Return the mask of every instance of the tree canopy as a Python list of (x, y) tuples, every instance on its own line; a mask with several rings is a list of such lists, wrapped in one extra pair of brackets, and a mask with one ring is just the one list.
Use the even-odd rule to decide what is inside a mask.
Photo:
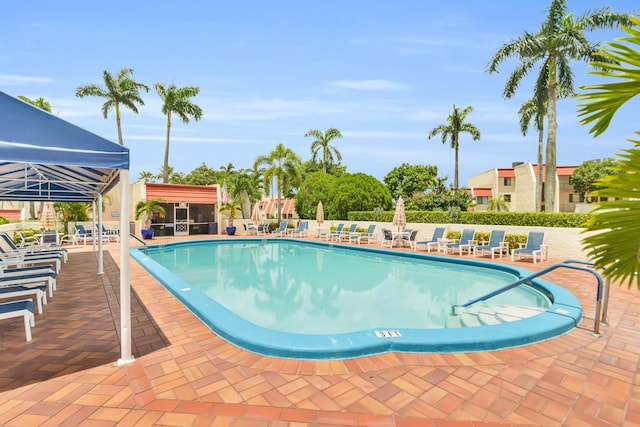
[(330, 196), (335, 185), (337, 184), (338, 178), (332, 175), (320, 171), (309, 174), (304, 180), (296, 196), (296, 201), (295, 208), (297, 213), (300, 218), (311, 219), (315, 218), (318, 203), (322, 201), (326, 214), (327, 210), (326, 207), (332, 203)]
[(617, 160), (610, 158), (606, 158), (601, 160), (589, 160), (584, 162), (578, 167), (574, 171), (571, 177), (571, 184), (575, 191), (583, 195), (588, 199), (589, 197), (589, 193), (599, 188), (601, 188), (595, 183), (606, 176), (616, 173), (615, 169), (617, 165)]
[(425, 192), (435, 184), (438, 170), (437, 166), (423, 165), (412, 165), (404, 163), (400, 166), (394, 168), (382, 179), (389, 189), (394, 200), (396, 200), (400, 197), (406, 199), (419, 192)]
[(354, 174), (345, 174), (341, 176), (331, 190), (329, 196), (330, 201), (329, 206), (324, 207), (329, 219), (342, 219), (347, 217), (349, 211), (361, 211), (372, 210), (377, 207), (381, 207), (384, 211), (392, 208), (392, 200), (390, 191), (385, 185), (374, 177), (363, 173), (356, 173)]

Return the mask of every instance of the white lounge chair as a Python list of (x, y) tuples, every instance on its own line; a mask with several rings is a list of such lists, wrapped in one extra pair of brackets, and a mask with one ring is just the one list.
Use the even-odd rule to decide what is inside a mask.
[(47, 294), (46, 292), (47, 286), (43, 284), (38, 284), (34, 285), (22, 285), (0, 286), (0, 299), (14, 299), (18, 297), (25, 297), (34, 296), (38, 310), (38, 314), (42, 314), (43, 310), (43, 304), (47, 304)]
[(273, 231), (272, 232), (273, 235), (282, 237), (286, 234), (287, 230), (287, 223), (286, 221), (282, 221), (280, 224), (279, 228)]
[[(356, 223), (350, 225), (349, 229), (345, 232), (343, 228), (343, 233), (337, 234), (337, 232), (335, 237), (336, 237), (339, 242), (341, 242), (344, 240), (348, 241), (350, 240), (350, 236), (356, 233), (357, 225)], [(333, 237), (332, 235), (332, 239), (333, 241)]]
[(0, 303), (0, 319), (8, 319), (18, 317), (23, 317), (24, 321), (26, 340), (28, 342), (32, 340), (31, 327), (35, 327), (34, 304), (32, 300), (28, 299), (24, 300), (21, 300), (4, 303)]
[(452, 243), (446, 243), (444, 246), (444, 253), (446, 254), (450, 249), (452, 250), (458, 249), (460, 255), (462, 256), (463, 250), (467, 250), (470, 254), (473, 246), (477, 245), (477, 241), (473, 239), (475, 233), (475, 229), (463, 229), (461, 236), (458, 242)]
[(0, 265), (0, 286), (13, 286), (20, 285), (29, 286), (44, 285), (48, 288), (50, 297), (53, 297), (53, 291), (57, 289), (57, 275), (50, 267), (37, 267), (15, 268), (5, 268)]
[(359, 246), (363, 241), (366, 241), (366, 243), (371, 243), (372, 239), (375, 243), (375, 230), (376, 226), (375, 224), (371, 224), (370, 226), (369, 224), (367, 231), (364, 233), (360, 233), (355, 236), (355, 241), (356, 239)]
[(499, 253), (501, 259), (504, 252), (508, 255), (509, 243), (504, 241), (505, 234), (505, 230), (491, 230), (489, 241), (484, 244), (475, 246), (473, 249), (473, 257), (475, 257), (479, 254), (483, 255), (485, 251), (489, 252), (492, 259), (495, 259), (495, 254)]
[(328, 233), (326, 237), (327, 240), (331, 239), (333, 242), (333, 238), (336, 237), (338, 240), (341, 235), (344, 227), (344, 224), (340, 223), (336, 228), (337, 229), (333, 232)]
[(432, 238), (428, 240), (420, 241), (416, 242), (416, 248), (420, 245), (424, 245), (427, 252), (430, 252), (432, 246), (435, 246), (437, 250), (437, 248), (440, 243), (441, 239), (443, 239), (445, 234), (446, 228), (444, 227), (436, 227), (433, 233)]
[(308, 222), (306, 221), (299, 221), (298, 226), (298, 228), (292, 231), (291, 234), (292, 237), (306, 237), (307, 235)]
[(516, 248), (512, 251), (511, 260), (514, 261), (515, 256), (517, 253), (519, 259), (523, 256), (532, 256), (534, 265), (538, 256), (541, 262), (548, 257), (547, 248), (544, 244), (544, 232), (540, 232), (530, 231), (528, 234), (527, 240), (525, 244), (520, 244), (520, 248)]
[[(60, 254), (62, 257), (62, 261), (66, 263), (68, 260), (68, 251), (59, 246), (47, 244), (41, 245), (32, 245), (24, 247), (17, 247), (7, 233), (0, 233), (0, 238), (3, 240), (0, 246), (8, 253), (18, 253), (38, 255), (49, 254)], [(18, 232), (19, 236), (22, 232)]]

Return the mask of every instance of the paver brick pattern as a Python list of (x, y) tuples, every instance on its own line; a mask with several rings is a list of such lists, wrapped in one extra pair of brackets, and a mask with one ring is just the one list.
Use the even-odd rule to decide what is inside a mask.
[[(20, 319), (0, 321), (0, 426), (48, 425), (269, 426), (498, 426), (640, 426), (640, 392), (638, 370), (640, 354), (640, 292), (612, 284), (609, 305), (609, 325), (601, 327), (602, 338), (592, 336), (596, 286), (592, 276), (572, 270), (558, 270), (544, 277), (571, 290), (582, 302), (586, 319), (574, 331), (541, 343), (490, 352), (442, 354), (389, 353), (352, 359), (324, 361), (294, 360), (261, 356), (238, 348), (217, 337), (136, 263), (131, 261), (133, 363), (121, 368), (115, 365), (119, 357), (119, 291), (118, 246), (114, 243), (106, 245), (104, 275), (97, 275), (97, 258), (89, 249), (74, 248), (59, 277), (58, 290), (36, 319), (32, 342), (26, 343)], [(516, 260), (517, 265), (533, 270), (550, 265), (552, 261), (539, 264)]]

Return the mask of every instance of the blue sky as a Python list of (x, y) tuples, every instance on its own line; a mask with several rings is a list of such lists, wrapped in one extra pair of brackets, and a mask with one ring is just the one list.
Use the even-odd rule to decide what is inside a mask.
[[(474, 141), (466, 134), (460, 140), (460, 183), (465, 186), (468, 177), (495, 167), (509, 167), (515, 161), (536, 161), (537, 135), (533, 129), (525, 139), (519, 131), (517, 108), (531, 96), (531, 82), (525, 80), (516, 97), (506, 102), (501, 95), (505, 80), (513, 68), (513, 63), (504, 63), (501, 74), (487, 75), (484, 68), (498, 47), (526, 31), (535, 31), (544, 19), (548, 1), (462, 0), (446, 2), (422, 1), (253, 1), (126, 2), (48, 1), (39, 0), (3, 4), (4, 23), (0, 28), (0, 90), (11, 95), (46, 98), (56, 115), (117, 143), (117, 133), (113, 111), (105, 121), (101, 112), (102, 99), (74, 97), (79, 85), (93, 83), (102, 85), (102, 72), (106, 69), (115, 74), (123, 67), (135, 69), (134, 79), (151, 86), (157, 82), (199, 86), (202, 92), (193, 100), (204, 109), (203, 120), (186, 125), (174, 120), (171, 133), (170, 166), (185, 174), (204, 162), (214, 170), (231, 162), (236, 168), (250, 168), (258, 155), (269, 153), (280, 142), (308, 160), (312, 140), (303, 136), (310, 129), (338, 128), (344, 137), (334, 143), (350, 173), (363, 172), (380, 179), (401, 163), (436, 165), (440, 175), (453, 180), (454, 151), (437, 137), (428, 141), (428, 131), (445, 122), (454, 105), (475, 107), (467, 119), (481, 130), (481, 141)], [(558, 165), (578, 165), (588, 159), (614, 156), (637, 131), (637, 102), (620, 110), (607, 133), (595, 139), (577, 122), (575, 100), (562, 100), (558, 110)], [(125, 111), (122, 116), (124, 142), (131, 149), (131, 180), (144, 171), (158, 173), (163, 161), (166, 126), (158, 95), (151, 88), (138, 115)], [(591, 0), (569, 0), (569, 8), (577, 14), (608, 4)], [(576, 84), (595, 82), (582, 64), (573, 64)], [(623, 0), (608, 2), (617, 11), (638, 11), (637, 1)], [(621, 36), (620, 30), (590, 34), (593, 41), (606, 41)]]

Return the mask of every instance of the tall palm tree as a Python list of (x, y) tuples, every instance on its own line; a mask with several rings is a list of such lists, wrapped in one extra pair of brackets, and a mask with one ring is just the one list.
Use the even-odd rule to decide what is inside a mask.
[(558, 86), (573, 89), (573, 75), (570, 65), (571, 61), (587, 61), (600, 58), (601, 50), (599, 45), (589, 41), (585, 33), (592, 30), (613, 28), (619, 25), (631, 25), (631, 15), (612, 12), (608, 7), (586, 12), (583, 16), (576, 18), (566, 7), (567, 0), (552, 0), (547, 12), (547, 17), (536, 33), (527, 32), (499, 48), (487, 65), (487, 72), (491, 74), (497, 72), (500, 65), (509, 58), (515, 58), (521, 62), (508, 78), (502, 95), (508, 99), (514, 95), (523, 78), (540, 62), (540, 69), (534, 88), (534, 99), (542, 99), (542, 92), (546, 91), (548, 103), (547, 112), (547, 134), (545, 186), (545, 210), (552, 212), (556, 210), (555, 202), (556, 190), (556, 147)]
[(192, 117), (197, 122), (202, 116), (203, 112), (201, 108), (190, 100), (198, 94), (200, 89), (194, 86), (190, 86), (178, 87), (173, 84), (166, 86), (161, 83), (156, 83), (154, 86), (163, 103), (161, 112), (167, 116), (167, 122), (166, 143), (164, 156), (163, 183), (169, 182), (169, 151), (171, 123), (171, 118), (174, 113), (181, 119), (183, 123), (188, 124)]
[(455, 151), (454, 189), (458, 189), (459, 140), (460, 133), (469, 133), (472, 137), (474, 141), (480, 139), (480, 132), (476, 126), (470, 123), (465, 122), (467, 115), (473, 111), (473, 106), (468, 106), (461, 110), (453, 104), (453, 112), (447, 117), (447, 124), (442, 124), (437, 126), (429, 132), (428, 137), (430, 139), (440, 133), (443, 145), (450, 139), (451, 146)]
[(518, 112), (520, 119), (520, 129), (523, 136), (526, 136), (532, 119), (534, 120), (535, 126), (538, 133), (537, 167), (536, 176), (536, 186), (535, 207), (537, 213), (541, 211), (543, 172), (543, 161), (544, 139), (544, 121), (546, 114), (546, 105), (541, 105), (533, 98), (521, 105)]
[(274, 150), (267, 155), (262, 155), (257, 158), (254, 163), (254, 169), (258, 169), (262, 166), (266, 166), (263, 172), (263, 177), (266, 189), (270, 187), (269, 183), (275, 178), (276, 180), (278, 203), (278, 221), (282, 221), (282, 205), (281, 203), (282, 195), (288, 192), (292, 187), (298, 187), (301, 183), (301, 171), (302, 163), (300, 157), (292, 150), (279, 143)]
[(311, 137), (315, 138), (311, 146), (311, 150), (313, 155), (312, 159), (315, 163), (318, 158), (318, 154), (322, 151), (322, 159), (321, 161), (324, 173), (327, 173), (327, 167), (334, 162), (334, 155), (338, 162), (342, 160), (341, 154), (338, 149), (330, 145), (330, 143), (333, 139), (342, 138), (342, 135), (337, 128), (330, 128), (323, 132), (317, 129), (309, 130), (303, 137)]
[[(640, 227), (637, 220), (640, 212), (637, 190), (640, 186), (640, 140), (631, 140), (635, 147), (622, 151), (619, 169), (622, 173), (607, 176), (598, 181), (599, 189), (591, 193), (598, 197), (607, 197), (607, 201), (600, 201), (594, 215), (587, 225), (587, 230), (597, 232), (582, 240), (597, 268), (606, 268), (603, 274), (613, 280), (626, 280), (629, 287), (634, 281), (640, 289), (640, 264), (637, 259), (640, 248)], [(625, 103), (634, 97), (640, 95), (640, 39), (640, 20), (634, 20), (635, 28), (624, 28), (628, 36), (606, 44), (612, 49), (605, 51), (606, 62), (592, 63), (599, 70), (592, 73), (617, 80), (581, 87), (585, 92), (580, 96), (581, 102), (578, 112), (582, 124), (593, 124), (590, 132), (597, 136), (606, 130), (618, 109)], [(624, 45), (623, 41), (633, 45)]]
[(139, 92), (141, 89), (148, 93), (149, 89), (147, 85), (137, 82), (130, 77), (133, 73), (133, 69), (127, 68), (122, 68), (115, 78), (108, 70), (103, 71), (104, 88), (94, 84), (89, 84), (81, 86), (76, 90), (76, 97), (83, 98), (89, 96), (95, 96), (105, 98), (106, 102), (102, 105), (103, 116), (106, 120), (109, 111), (113, 108), (115, 112), (119, 144), (123, 146), (121, 123), (120, 106), (125, 107), (138, 114), (138, 105), (142, 106), (144, 103)]
[[(540, 212), (542, 204), (543, 172), (544, 136), (544, 120), (546, 116), (548, 103), (546, 90), (537, 94), (543, 98), (541, 99), (532, 98), (522, 104), (518, 112), (520, 118), (519, 122), (522, 135), (526, 137), (531, 121), (534, 120), (538, 134), (537, 166), (536, 179), (536, 212)], [(559, 90), (560, 94), (559, 98), (563, 98), (576, 95), (571, 88), (561, 88)]]

